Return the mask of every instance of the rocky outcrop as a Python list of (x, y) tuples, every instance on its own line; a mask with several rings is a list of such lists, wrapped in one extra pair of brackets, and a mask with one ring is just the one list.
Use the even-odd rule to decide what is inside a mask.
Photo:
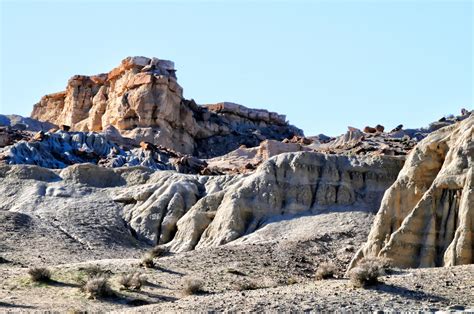
[(21, 131), (30, 131), (34, 132), (43, 131), (47, 131), (57, 126), (48, 122), (41, 122), (37, 120), (30, 118), (26, 118), (19, 115), (0, 115), (0, 127), (8, 127), (14, 130)]
[(311, 148), (303, 144), (286, 141), (281, 142), (273, 140), (266, 140), (261, 142), (259, 146), (250, 148), (243, 146), (225, 155), (206, 160), (209, 168), (218, 170), (227, 173), (245, 173), (253, 171), (263, 162), (274, 156), (284, 153), (304, 151), (312, 151)]
[(397, 267), (424, 267), (447, 266), (474, 263), (474, 114), (460, 122), (443, 128), (431, 134), (418, 144), (409, 156), (395, 183), (387, 190), (366, 244), (357, 252), (350, 267), (354, 267), (363, 256), (380, 256), (390, 258)]
[(31, 215), (55, 225), (70, 236), (88, 247), (113, 243), (120, 245), (160, 243), (167, 246), (173, 251), (182, 251), (223, 245), (263, 227), (268, 220), (303, 214), (318, 214), (325, 211), (339, 211), (356, 210), (372, 213), (378, 208), (384, 191), (394, 180), (404, 161), (398, 157), (355, 157), (327, 155), (309, 152), (280, 154), (267, 160), (252, 174), (210, 176), (183, 174), (172, 171), (153, 171), (145, 167), (104, 168), (88, 163), (71, 165), (63, 169), (53, 170), (31, 165), (0, 165), (0, 209)]
[(384, 191), (394, 180), (403, 163), (401, 159), (392, 157), (364, 158), (325, 155), (316, 153), (302, 152), (298, 153), (281, 154), (266, 161), (252, 175), (208, 177), (185, 176), (163, 172), (158, 174), (143, 187), (135, 187), (118, 194), (114, 200), (128, 204), (125, 208), (126, 218), (137, 237), (150, 242), (168, 245), (172, 251), (182, 251), (205, 247), (222, 245), (254, 231), (265, 224), (266, 219), (279, 216), (306, 213), (316, 213), (326, 210), (358, 210), (373, 212), (378, 208)]
[[(126, 141), (118, 135), (111, 132), (104, 135), (92, 132), (66, 132), (58, 130), (53, 132), (37, 132), (34, 137), (27, 140), (21, 140), (0, 150), (0, 163), (36, 165), (48, 168), (59, 169), (75, 164), (90, 163), (102, 166), (115, 168), (119, 167), (142, 166), (154, 170), (174, 170), (184, 173), (201, 173), (206, 169), (207, 163), (194, 157), (181, 154), (162, 147), (157, 147), (151, 144), (138, 148), (132, 148), (128, 149), (115, 143)], [(0, 148), (1, 146), (2, 134), (0, 128)], [(206, 170), (207, 174), (214, 173), (210, 170)], [(115, 141), (109, 141), (108, 137), (112, 137)]]
[(191, 154), (201, 157), (211, 157), (224, 154), (237, 148), (241, 145), (256, 146), (264, 139), (275, 139), (279, 140), (296, 135), (302, 135), (302, 131), (288, 124), (284, 116), (264, 110), (250, 109), (236, 104), (226, 103), (204, 106), (199, 106), (193, 101), (189, 101), (183, 98), (183, 91), (177, 81), (173, 62), (156, 58), (128, 57), (122, 61), (121, 65), (108, 73), (91, 76), (76, 75), (70, 79), (64, 92), (46, 95), (33, 107), (32, 118), (53, 123), (57, 125), (68, 125), (75, 131), (101, 131), (110, 125), (118, 129), (123, 136), (135, 139), (137, 142), (146, 141), (169, 148), (182, 153)]

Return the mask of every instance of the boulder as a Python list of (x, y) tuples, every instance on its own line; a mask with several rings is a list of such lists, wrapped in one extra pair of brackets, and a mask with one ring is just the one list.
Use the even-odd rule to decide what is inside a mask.
[(385, 130), (384, 126), (383, 126), (379, 124), (377, 124), (375, 128), (377, 132), (381, 133), (384, 132), (384, 128)]
[(364, 134), (365, 133), (375, 133), (377, 132), (376, 128), (371, 127), (367, 126), (363, 129)]

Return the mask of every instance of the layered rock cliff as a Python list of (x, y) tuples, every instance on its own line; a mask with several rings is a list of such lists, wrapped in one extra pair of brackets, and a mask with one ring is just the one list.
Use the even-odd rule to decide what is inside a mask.
[(410, 154), (396, 181), (386, 192), (367, 242), (356, 254), (350, 267), (354, 267), (363, 256), (380, 256), (390, 258), (397, 267), (424, 267), (447, 266), (474, 263), (474, 114), (464, 120), (454, 125), (445, 127), (431, 134), (418, 144)]
[(296, 135), (302, 135), (302, 131), (288, 124), (285, 116), (263, 110), (250, 109), (233, 103), (222, 103), (214, 105), (200, 106), (183, 98), (183, 91), (177, 80), (173, 62), (156, 58), (128, 57), (122, 61), (121, 65), (107, 73), (91, 76), (75, 75), (69, 81), (65, 91), (44, 96), (34, 107), (31, 117), (41, 121), (46, 121), (59, 125), (66, 125), (77, 131), (100, 131), (109, 125), (114, 126), (125, 136), (141, 141), (146, 141), (169, 148), (182, 153), (193, 154), (202, 157), (211, 157), (224, 154), (237, 148), (241, 145), (256, 146), (264, 139), (274, 139), (279, 140)]

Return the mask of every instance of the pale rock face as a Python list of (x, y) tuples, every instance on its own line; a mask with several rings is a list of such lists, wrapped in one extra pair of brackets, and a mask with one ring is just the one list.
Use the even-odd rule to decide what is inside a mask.
[(152, 185), (142, 189), (134, 187), (116, 196), (115, 200), (126, 203), (125, 216), (134, 232), (139, 238), (153, 243), (166, 244), (173, 251), (182, 251), (226, 244), (248, 233), (255, 231), (271, 217), (304, 213), (317, 213), (324, 210), (346, 210), (350, 208), (373, 213), (379, 205), (384, 191), (394, 180), (403, 163), (402, 159), (390, 157), (369, 157), (361, 158), (342, 156), (333, 156), (316, 153), (302, 152), (283, 154), (271, 158), (259, 167), (256, 172), (250, 175), (208, 177), (202, 176), (180, 175), (168, 172), (161, 172), (154, 175), (147, 183)]
[[(151, 59), (143, 57), (128, 57), (122, 61), (121, 65), (107, 73), (93, 76), (76, 75), (69, 80), (66, 91), (45, 96), (35, 105), (31, 116), (37, 120), (50, 122), (59, 125), (68, 125), (75, 131), (102, 131), (110, 125), (119, 130), (123, 135), (134, 139), (138, 142), (147, 141), (187, 154), (194, 154), (200, 157), (222, 155), (244, 144), (257, 146), (261, 140), (268, 138), (280, 140), (295, 135), (302, 135), (302, 131), (288, 124), (284, 116), (264, 110), (251, 109), (232, 103), (223, 103), (201, 107), (183, 98), (183, 90), (177, 81), (173, 62), (155, 58)], [(218, 148), (214, 147), (216, 142), (226, 142)]]
[(401, 267), (424, 267), (447, 266), (474, 263), (474, 144), (474, 114), (469, 117), (461, 122), (441, 129), (433, 133), (420, 142), (410, 154), (396, 181), (386, 192), (367, 242), (356, 254), (349, 268), (354, 267), (363, 256), (382, 256), (392, 259), (395, 265)]
[[(252, 174), (209, 176), (180, 174), (174, 171), (154, 171), (144, 167), (106, 168), (87, 163), (73, 165), (62, 169), (52, 170), (36, 166), (0, 164), (0, 209), (32, 215), (54, 225), (85, 246), (90, 248), (108, 245), (129, 246), (158, 243), (168, 246), (171, 251), (183, 251), (223, 245), (260, 228), (269, 220), (303, 214), (318, 214), (322, 212), (355, 210), (373, 213), (379, 206), (384, 190), (393, 183), (403, 163), (403, 159), (391, 157), (354, 157), (327, 155), (309, 152), (279, 154), (265, 162)], [(82, 143), (79, 138), (68, 143)]]

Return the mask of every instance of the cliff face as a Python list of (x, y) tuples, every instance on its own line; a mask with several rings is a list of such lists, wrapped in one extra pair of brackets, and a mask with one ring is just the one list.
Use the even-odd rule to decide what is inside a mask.
[(363, 256), (383, 256), (392, 259), (395, 265), (402, 267), (426, 267), (460, 265), (474, 263), (474, 116), (470, 117), (454, 125), (443, 128), (431, 134), (416, 146), (409, 156), (395, 183), (386, 192), (367, 242), (356, 254), (350, 267), (354, 267)]
[(116, 127), (123, 135), (140, 141), (144, 140), (173, 149), (179, 152), (206, 157), (221, 155), (237, 148), (241, 145), (255, 146), (265, 139), (281, 140), (294, 135), (302, 135), (302, 131), (288, 124), (284, 116), (264, 110), (255, 110), (231, 103), (222, 103), (214, 105), (200, 106), (183, 98), (183, 90), (177, 81), (173, 62), (156, 58), (128, 57), (122, 61), (121, 65), (106, 74), (91, 76), (76, 75), (69, 80), (65, 91), (44, 96), (34, 107), (31, 117), (41, 121), (46, 121), (59, 125), (67, 125), (76, 131), (102, 131), (108, 124)]

